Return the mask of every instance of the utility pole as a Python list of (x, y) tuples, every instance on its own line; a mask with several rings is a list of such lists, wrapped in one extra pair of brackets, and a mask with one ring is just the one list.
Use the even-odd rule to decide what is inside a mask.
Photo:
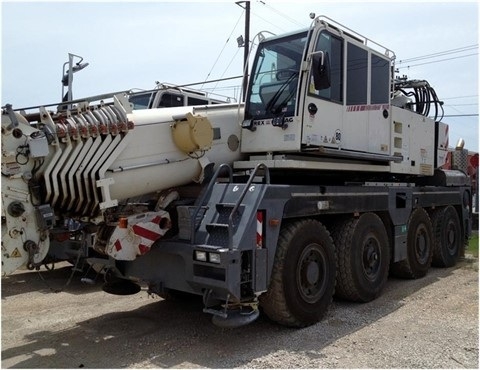
[[(243, 44), (244, 50), (244, 63), (243, 70), (244, 68), (243, 81), (243, 86), (242, 90), (243, 94), (243, 101), (245, 101), (246, 94), (248, 81), (248, 62), (249, 50), (250, 16), (250, 1), (239, 1), (235, 3), (245, 9), (245, 31), (244, 46)], [(245, 7), (244, 7), (240, 4), (245, 4)]]

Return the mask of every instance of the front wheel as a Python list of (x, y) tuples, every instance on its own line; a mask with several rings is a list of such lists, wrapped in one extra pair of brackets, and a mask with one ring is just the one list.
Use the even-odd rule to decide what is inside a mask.
[(329, 233), (321, 223), (315, 220), (301, 220), (288, 225), (281, 230), (268, 291), (260, 297), (260, 303), (268, 317), (281, 324), (288, 326), (301, 327), (313, 324), (321, 320), (326, 312), (332, 300), (335, 284), (336, 266), (334, 245)]

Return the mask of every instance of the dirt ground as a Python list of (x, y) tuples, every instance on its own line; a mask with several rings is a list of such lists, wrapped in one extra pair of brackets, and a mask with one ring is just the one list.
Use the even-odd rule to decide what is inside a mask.
[(444, 269), (432, 268), (425, 278), (418, 280), (399, 280), (390, 278), (383, 295), (373, 302), (362, 304), (334, 301), (325, 319), (316, 325), (302, 329), (283, 328), (262, 316), (251, 325), (235, 329), (222, 329), (214, 326), (198, 301), (172, 302), (150, 297), (144, 291), (132, 296), (113, 296), (103, 292), (100, 285), (86, 285), (81, 283), (77, 274), (63, 293), (53, 293), (42, 278), (54, 289), (62, 287), (70, 275), (70, 267), (64, 267), (51, 272), (20, 272), (2, 279), (2, 315), (1, 368), (217, 368), (475, 368), (479, 367), (479, 333), (478, 262), (466, 259), (454, 268)]

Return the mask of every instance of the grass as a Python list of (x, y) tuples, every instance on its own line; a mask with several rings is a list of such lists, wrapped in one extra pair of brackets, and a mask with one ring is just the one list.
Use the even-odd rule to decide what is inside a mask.
[(471, 236), (469, 240), (469, 242), (468, 249), (465, 251), (469, 254), (471, 254), (476, 258), (480, 257), (479, 256), (479, 236), (478, 231), (474, 231)]

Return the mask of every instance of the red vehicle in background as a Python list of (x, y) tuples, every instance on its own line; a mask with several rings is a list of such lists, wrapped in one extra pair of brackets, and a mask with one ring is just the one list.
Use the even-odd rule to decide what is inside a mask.
[[(473, 209), (474, 213), (478, 214), (479, 203), (478, 198), (478, 174), (479, 156), (478, 152), (469, 151), (467, 161), (467, 174), (471, 179), (472, 183)], [(449, 150), (447, 155), (445, 164), (441, 167), (444, 169), (452, 169), (451, 163), (452, 163), (451, 157), (453, 150)], [(473, 225), (474, 228), (478, 228), (478, 222)]]

